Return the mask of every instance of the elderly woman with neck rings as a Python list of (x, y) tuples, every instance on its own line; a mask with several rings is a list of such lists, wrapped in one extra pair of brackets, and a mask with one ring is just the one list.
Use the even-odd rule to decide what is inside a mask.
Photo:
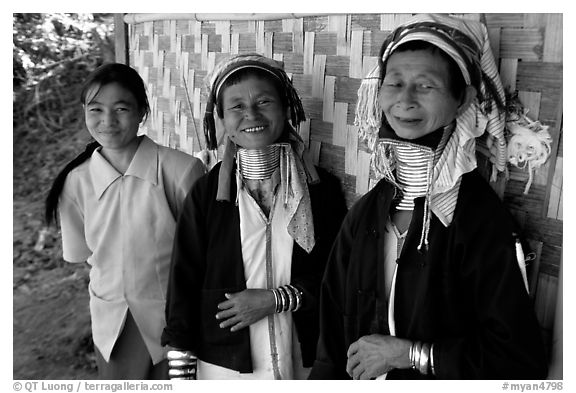
[(372, 150), (372, 169), (382, 179), (351, 208), (343, 223), (330, 255), (321, 289), (320, 334), (317, 356), (310, 378), (317, 379), (511, 379), (546, 378), (546, 361), (538, 326), (515, 254), (514, 222), (497, 196), (476, 169), (474, 138), (488, 132), (494, 154), (492, 159), (497, 169), (503, 169), (505, 146), (503, 142), (504, 96), (489, 46), (485, 27), (477, 22), (436, 15), (418, 15), (392, 32), (382, 46), (379, 66), (362, 82), (356, 114), (362, 137)]
[(347, 209), (337, 178), (310, 164), (302, 140), (294, 130), (304, 118), (304, 111), (295, 89), (278, 62), (259, 55), (238, 55), (216, 66), (210, 81), (210, 94), (205, 117), (205, 128), (210, 147), (216, 148), (216, 125), (225, 132), (225, 149), (223, 159), (190, 191), (178, 224), (167, 299), (167, 323), (162, 342), (175, 350), (170, 351), (172, 377), (207, 379), (305, 379), (313, 363), (318, 335), (318, 290), (330, 247)]

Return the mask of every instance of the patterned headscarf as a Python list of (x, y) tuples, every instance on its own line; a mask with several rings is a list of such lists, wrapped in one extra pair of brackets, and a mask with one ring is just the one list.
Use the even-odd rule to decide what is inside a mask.
[[(289, 219), (287, 230), (296, 243), (309, 253), (315, 245), (313, 225), (311, 203), (307, 184), (317, 182), (319, 178), (301, 138), (296, 131), (300, 123), (306, 118), (300, 98), (291, 81), (284, 70), (282, 63), (258, 54), (242, 54), (225, 60), (218, 64), (207, 78), (209, 94), (204, 120), (205, 133), (209, 150), (217, 148), (216, 133), (214, 118), (214, 110), (217, 104), (223, 83), (232, 75), (240, 70), (248, 68), (263, 70), (270, 73), (273, 77), (277, 78), (283, 88), (279, 93), (283, 94), (289, 110), (290, 123), (286, 124), (285, 132), (281, 137), (283, 143), (277, 143), (281, 149), (280, 161), (281, 177), (285, 190), (284, 207)], [(230, 188), (231, 173), (235, 161), (238, 148), (230, 138), (226, 138), (224, 153), (220, 170), (217, 196), (217, 200), (231, 201)]]
[[(435, 166), (429, 193), (431, 204), (430, 208), (446, 226), (451, 223), (461, 176), (476, 168), (476, 138), (487, 132), (487, 144), (490, 152), (489, 158), (493, 165), (492, 180), (496, 179), (497, 171), (504, 171), (506, 163), (506, 143), (504, 135), (505, 117), (505, 96), (490, 46), (486, 26), (478, 21), (461, 19), (443, 15), (420, 14), (415, 16), (398, 27), (388, 36), (381, 47), (379, 63), (364, 79), (358, 92), (355, 123), (359, 128), (359, 134), (372, 152), (373, 159), (383, 154), (378, 141), (378, 133), (382, 123), (382, 110), (378, 102), (378, 95), (387, 62), (391, 55), (401, 45), (410, 41), (424, 41), (432, 44), (448, 54), (457, 64), (466, 83), (476, 88), (477, 96), (469, 108), (457, 117), (455, 128)], [(377, 174), (379, 168), (374, 168)]]

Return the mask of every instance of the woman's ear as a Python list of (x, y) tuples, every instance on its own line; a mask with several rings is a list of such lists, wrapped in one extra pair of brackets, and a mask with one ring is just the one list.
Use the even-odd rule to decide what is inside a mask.
[(457, 117), (463, 114), (473, 102), (476, 97), (477, 93), (477, 91), (475, 87), (471, 85), (467, 85), (465, 90), (463, 99), (461, 105), (458, 107), (457, 112)]

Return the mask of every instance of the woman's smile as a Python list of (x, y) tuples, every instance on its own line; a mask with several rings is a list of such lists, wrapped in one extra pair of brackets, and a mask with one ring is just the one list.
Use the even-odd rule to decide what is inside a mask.
[(242, 132), (253, 133), (261, 132), (265, 130), (265, 127), (263, 126), (256, 126), (258, 127), (253, 127), (247, 128), (243, 130), (242, 131)]
[(257, 149), (275, 143), (283, 134), (286, 123), (286, 109), (274, 84), (267, 79), (254, 76), (249, 76), (239, 82), (225, 88), (222, 92), (223, 120), (225, 128), (231, 140), (238, 145), (247, 149)]
[(133, 94), (128, 90), (119, 84), (115, 82), (99, 87), (96, 91), (96, 93), (84, 107), (85, 113), (86, 125), (91, 135), (106, 149), (122, 150), (125, 149), (133, 150), (137, 143), (137, 135), (143, 116), (141, 112), (138, 108), (138, 104)]
[(449, 63), (440, 55), (429, 50), (416, 50), (393, 53), (388, 59), (383, 83), (380, 89), (379, 100), (380, 105), (390, 125), (398, 136), (408, 139), (416, 139), (432, 132), (450, 123), (456, 118), (460, 102), (450, 93), (450, 74)]
[(422, 121), (422, 119), (416, 118), (407, 118), (399, 117), (395, 116), (394, 119), (395, 117), (396, 122), (401, 123), (408, 125), (412, 125), (417, 124)]

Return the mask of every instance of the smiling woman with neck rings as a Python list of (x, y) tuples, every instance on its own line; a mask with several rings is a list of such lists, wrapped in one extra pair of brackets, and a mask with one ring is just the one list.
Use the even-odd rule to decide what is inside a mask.
[(253, 67), (245, 67), (233, 73), (223, 81), (216, 94), (217, 123), (227, 134), (230, 141), (236, 145), (236, 157), (239, 173), (245, 185), (266, 216), (268, 216), (272, 205), (274, 192), (279, 182), (280, 176), (279, 170), (281, 149), (289, 147), (289, 134), (293, 129), (288, 120), (288, 101), (280, 80), (273, 74), (265, 69)]
[[(504, 92), (490, 46), (487, 27), (479, 21), (434, 14), (414, 15), (390, 33), (382, 44), (378, 64), (362, 81), (358, 93), (355, 120), (360, 140), (371, 154), (370, 180), (377, 180), (372, 188), (354, 204), (343, 223), (328, 260), (321, 288), (320, 323), (321, 328), (316, 360), (310, 377), (314, 379), (481, 379), (542, 378), (546, 375), (545, 357), (538, 324), (516, 258), (514, 233), (518, 230), (511, 214), (477, 169), (475, 138), (486, 135), (487, 152), (495, 170), (504, 171), (506, 154)], [(403, 228), (394, 215), (410, 215)]]
[[(379, 92), (378, 102), (383, 111), (382, 126), (379, 133), (379, 144), (394, 161), (395, 176), (390, 173), (390, 178), (399, 188), (393, 204), (392, 220), (401, 232), (405, 232), (411, 220), (414, 207), (414, 198), (427, 195), (431, 183), (434, 167), (454, 129), (456, 118), (467, 109), (476, 95), (476, 88), (467, 84), (458, 65), (451, 57), (438, 47), (426, 41), (413, 40), (399, 45), (388, 57), (381, 67), (382, 85)], [(385, 167), (388, 160), (382, 160)]]
[[(216, 129), (224, 130), (225, 147), (218, 194), (218, 200), (230, 200), (228, 193), (227, 175), (231, 170), (232, 162), (237, 161), (240, 176), (251, 182), (249, 186), (251, 193), (255, 195), (262, 186), (262, 182), (253, 182), (252, 180), (270, 179), (280, 162), (279, 157), (282, 150), (289, 159), (286, 152), (292, 149), (300, 159), (306, 174), (307, 181), (312, 183), (318, 180), (315, 169), (305, 154), (303, 142), (296, 131), (305, 117), (301, 101), (290, 80), (277, 61), (257, 55), (248, 54), (238, 56), (216, 67), (209, 81), (210, 93), (204, 120), (204, 126), (208, 148), (213, 149), (217, 148)], [(260, 206), (266, 210), (266, 203)]]
[(190, 193), (179, 224), (171, 284), (168, 291), (167, 324), (163, 337), (163, 344), (189, 352), (198, 359), (198, 379), (305, 379), (313, 362), (318, 334), (318, 293), (322, 274), (330, 247), (347, 209), (338, 179), (312, 164), (307, 155), (304, 142), (296, 131), (305, 117), (299, 96), (279, 62), (256, 54), (236, 56), (219, 63), (209, 77), (209, 92), (204, 121), (206, 140), (210, 150), (218, 146), (216, 129), (223, 130), (224, 151), (222, 159)]

